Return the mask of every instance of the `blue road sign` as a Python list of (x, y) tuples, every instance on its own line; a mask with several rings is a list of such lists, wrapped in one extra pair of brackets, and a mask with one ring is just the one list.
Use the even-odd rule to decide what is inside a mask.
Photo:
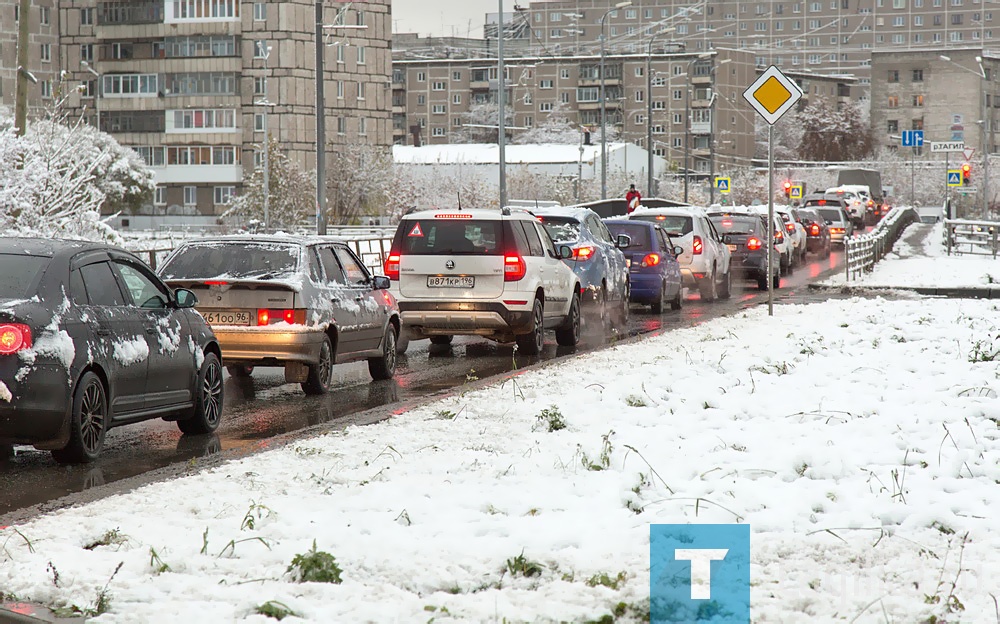
[(908, 130), (906, 131), (902, 131), (901, 136), (901, 142), (902, 146), (918, 147), (922, 147), (924, 142), (924, 130)]
[(947, 175), (947, 186), (952, 187), (962, 186), (962, 174), (961, 170), (948, 170)]
[(730, 178), (726, 177), (717, 177), (715, 180), (716, 189), (724, 193), (728, 193), (730, 189)]

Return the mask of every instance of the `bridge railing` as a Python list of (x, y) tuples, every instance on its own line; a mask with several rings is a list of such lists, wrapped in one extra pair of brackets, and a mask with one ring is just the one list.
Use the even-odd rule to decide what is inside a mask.
[(845, 239), (845, 266), (847, 282), (857, 278), (863, 273), (872, 271), (876, 263), (889, 253), (903, 231), (911, 224), (920, 220), (917, 212), (912, 208), (906, 208), (894, 207), (875, 227), (872, 231), (858, 236)]
[(944, 223), (945, 227), (945, 244), (948, 255), (981, 255), (997, 257), (998, 253), (998, 234), (1000, 234), (1000, 222), (994, 221), (982, 221), (955, 219), (946, 219)]

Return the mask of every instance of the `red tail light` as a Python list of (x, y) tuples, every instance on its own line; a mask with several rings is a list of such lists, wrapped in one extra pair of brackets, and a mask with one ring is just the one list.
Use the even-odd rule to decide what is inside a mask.
[(818, 224), (813, 223), (810, 227), (810, 234), (814, 236), (818, 236), (820, 233), (820, 229), (818, 225)]
[(795, 230), (795, 224), (791, 222), (787, 223), (786, 223), (785, 227), (788, 232), (794, 232)]
[(783, 232), (777, 231), (775, 233), (775, 243), (779, 243), (783, 242), (784, 238)]
[(755, 237), (751, 237), (747, 242), (747, 248), (752, 251), (759, 250), (762, 245), (761, 241)]
[(504, 282), (518, 281), (525, 277), (526, 273), (526, 266), (523, 258), (519, 255), (506, 255), (504, 258)]
[(32, 346), (32, 336), (30, 327), (26, 325), (17, 323), (0, 325), (0, 355), (9, 355)]
[(873, 200), (868, 200), (867, 205), (870, 207), (874, 205), (874, 204)]
[(226, 281), (212, 280), (208, 281), (204, 281), (204, 285), (209, 286), (223, 286), (228, 284), (228, 282)]
[(306, 310), (280, 309), (259, 309), (257, 313), (257, 326), (264, 326), (275, 323), (284, 322), (291, 324), (305, 324), (307, 314)]
[(643, 258), (641, 267), (648, 267), (657, 266), (660, 262), (661, 259), (658, 253), (649, 253)]
[(585, 246), (584, 247), (574, 248), (573, 251), (573, 260), (584, 261), (589, 260), (595, 252), (595, 247)]
[(703, 244), (702, 240), (700, 236), (695, 235), (693, 238), (692, 252), (694, 255), (698, 255), (702, 254), (703, 250)]
[(391, 280), (399, 280), (399, 270), (401, 255), (397, 253), (390, 252), (384, 264), (384, 274)]

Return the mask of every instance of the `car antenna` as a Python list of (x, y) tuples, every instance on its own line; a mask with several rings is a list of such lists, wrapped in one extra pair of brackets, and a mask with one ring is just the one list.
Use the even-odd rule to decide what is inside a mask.
[(459, 191), (457, 191), (458, 201), (458, 210), (460, 211), (462, 210), (461, 199), (461, 192)]

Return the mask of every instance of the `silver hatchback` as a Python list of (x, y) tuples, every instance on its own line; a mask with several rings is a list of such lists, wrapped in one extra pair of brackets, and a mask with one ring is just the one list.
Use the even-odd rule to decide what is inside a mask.
[(177, 248), (158, 270), (161, 277), (171, 286), (188, 288), (198, 295), (197, 309), (213, 329), (221, 348), (223, 361), (232, 376), (246, 377), (258, 366), (283, 366), (287, 382), (299, 382), (306, 394), (324, 394), (331, 388), (333, 364), (366, 359), (373, 379), (389, 379), (394, 375), (396, 364), (396, 344), (400, 328), (398, 307), (386, 277), (372, 277), (357, 256), (343, 242), (323, 237), (265, 236), (238, 236), (190, 241)]

